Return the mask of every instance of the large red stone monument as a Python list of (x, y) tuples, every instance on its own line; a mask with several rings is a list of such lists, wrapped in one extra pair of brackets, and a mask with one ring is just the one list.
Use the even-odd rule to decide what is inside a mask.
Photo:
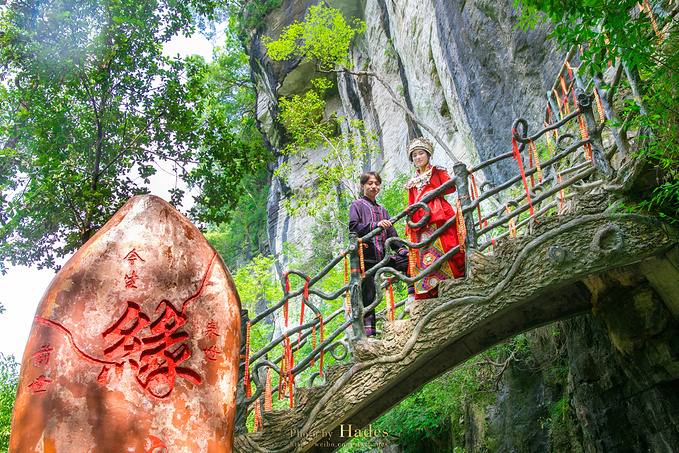
[(230, 452), (232, 448), (240, 338), (240, 302), (232, 280), (221, 259), (196, 228), (168, 203), (154, 196), (140, 196), (132, 199), (86, 244), (65, 265), (56, 276), (40, 302), (23, 358), (18, 393), (14, 410), (9, 451), (13, 453), (41, 452), (50, 453), (175, 453)]

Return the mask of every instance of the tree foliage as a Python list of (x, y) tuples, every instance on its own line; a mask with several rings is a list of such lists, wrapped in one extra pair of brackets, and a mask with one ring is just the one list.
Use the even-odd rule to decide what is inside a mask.
[(279, 38), (275, 41), (269, 38), (263, 39), (263, 43), (266, 47), (269, 57), (274, 60), (286, 60), (292, 56), (311, 59), (317, 62), (322, 69), (328, 70), (332, 69), (337, 65), (351, 67), (349, 47), (354, 37), (365, 30), (366, 26), (364, 22), (359, 19), (355, 19), (349, 24), (338, 10), (327, 7), (323, 3), (310, 7), (307, 15), (302, 23), (296, 21), (284, 29)]
[[(194, 197), (197, 204), (192, 210), (193, 217), (198, 220), (215, 224), (232, 221), (232, 212), (246, 196), (252, 199), (254, 190), (259, 193), (258, 202), (266, 201), (259, 192), (267, 177), (266, 167), (270, 156), (263, 143), (262, 136), (256, 127), (255, 110), (255, 94), (250, 75), (248, 57), (240, 46), (232, 26), (226, 29), (222, 45), (214, 51), (215, 61), (208, 65), (203, 80), (205, 95), (203, 99), (205, 109), (204, 116), (212, 127), (207, 133), (204, 145), (198, 150), (196, 158), (198, 165), (188, 174), (187, 181), (200, 189), (198, 196)], [(259, 206), (256, 211), (263, 213), (264, 209)], [(252, 186), (255, 180), (258, 187)]]
[(514, 0), (514, 6), (522, 8), (521, 26), (525, 28), (533, 26), (540, 20), (551, 20), (554, 24), (553, 36), (564, 47), (579, 46), (582, 51), (580, 71), (595, 75), (603, 79), (602, 75), (611, 63), (621, 61), (632, 76), (639, 76), (641, 93), (637, 96), (630, 96), (622, 107), (622, 118), (632, 118), (625, 126), (628, 131), (637, 132), (638, 142), (643, 145), (635, 151), (666, 171), (667, 179), (651, 193), (646, 194), (641, 206), (656, 210), (670, 221), (679, 221), (679, 51), (679, 25), (669, 12), (672, 5), (658, 0), (639, 2), (632, 0), (598, 0), (557, 2), (550, 0)]
[(0, 352), (0, 452), (7, 452), (9, 445), (9, 438), (11, 427), (11, 419), (13, 407), (16, 396), (19, 373), (19, 363), (15, 361), (14, 356), (6, 357)]
[[(328, 224), (329, 228), (345, 230), (348, 225), (348, 209), (350, 202), (361, 197), (359, 179), (366, 163), (377, 151), (377, 139), (375, 134), (368, 131), (362, 121), (348, 119), (336, 116), (335, 112), (326, 117), (326, 104), (322, 97), (322, 92), (310, 91), (303, 96), (295, 95), (291, 100), (281, 100), (281, 118), (293, 140), (283, 151), (286, 155), (305, 157), (310, 150), (322, 148), (320, 161), (305, 165), (303, 181), (290, 198), (286, 200), (286, 207), (291, 215), (310, 215)], [(277, 175), (286, 179), (291, 176), (291, 163), (287, 161), (277, 169)], [(325, 87), (325, 78), (315, 81), (317, 86)]]
[[(280, 100), (281, 112), (280, 118), (291, 139), (283, 153), (292, 156), (305, 156), (308, 151), (319, 148), (324, 150), (321, 162), (306, 165), (303, 185), (287, 202), (287, 208), (292, 215), (310, 214), (323, 222), (346, 225), (347, 210), (350, 201), (360, 197), (358, 180), (365, 164), (376, 151), (376, 136), (368, 131), (362, 121), (350, 120), (337, 116), (336, 112), (327, 113), (324, 92), (332, 88), (333, 84), (327, 77), (312, 80), (313, 89), (303, 94)], [(365, 30), (365, 23), (358, 19), (353, 20), (353, 28), (347, 22), (339, 10), (320, 5), (310, 8), (303, 22), (297, 22), (285, 28), (278, 40), (264, 40), (269, 57), (275, 60), (283, 60), (295, 57), (312, 59), (323, 70), (333, 70), (336, 66), (351, 67), (349, 47), (354, 37)], [(290, 164), (286, 163), (277, 170), (277, 174), (285, 179), (290, 175)], [(328, 228), (336, 230), (336, 226)]]
[[(8, 263), (55, 267), (55, 259), (73, 251), (86, 241), (130, 196), (148, 191), (145, 187), (155, 170), (154, 162), (173, 162), (179, 178), (207, 189), (198, 201), (197, 220), (225, 220), (242, 174), (257, 167), (266, 159), (260, 149), (247, 147), (225, 122), (225, 112), (215, 106), (218, 101), (208, 65), (200, 58), (169, 58), (162, 55), (162, 45), (179, 33), (192, 34), (195, 15), (211, 15), (220, 2), (211, 0), (145, 2), (119, 1), (32, 0), (11, 2), (1, 11), (0, 56), (6, 82), (0, 92), (3, 115), (0, 124), (4, 145), (0, 155), (0, 255), (2, 268)], [(171, 201), (179, 206), (183, 193), (175, 188)]]
[(249, 263), (259, 255), (268, 255), (270, 249), (267, 234), (267, 217), (266, 213), (270, 174), (265, 168), (255, 174), (245, 176), (241, 182), (241, 191), (238, 202), (231, 214), (232, 220), (209, 228), (205, 235), (206, 239), (217, 249), (227, 265), (233, 271), (238, 270)]

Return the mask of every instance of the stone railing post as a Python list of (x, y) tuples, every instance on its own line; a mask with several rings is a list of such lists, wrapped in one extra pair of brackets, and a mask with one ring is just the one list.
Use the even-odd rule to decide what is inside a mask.
[(349, 249), (350, 267), (351, 269), (349, 282), (350, 286), (350, 296), (352, 327), (353, 337), (353, 341), (359, 341), (366, 339), (363, 317), (362, 284), (363, 278), (361, 274), (360, 261), (358, 249), (359, 245), (358, 239), (356, 233), (349, 233)]
[(592, 96), (578, 89), (576, 90), (578, 107), (585, 120), (588, 135), (592, 140), (591, 145), (594, 165), (601, 174), (606, 178), (611, 178), (614, 172), (607, 159), (604, 150), (600, 132), (597, 126), (592, 107)]
[(246, 340), (247, 324), (250, 320), (248, 314), (248, 310), (243, 309), (241, 312), (241, 336), (240, 357), (238, 373), (236, 404), (235, 429), (235, 434), (246, 433), (247, 431), (246, 425), (247, 417), (247, 406), (243, 403), (246, 399), (244, 376), (245, 368)]
[[(463, 209), (471, 204), (468, 177), (469, 173), (465, 163), (459, 162), (454, 165), (454, 172), (456, 180), (456, 185), (461, 206)], [(473, 215), (471, 211), (464, 214), (464, 220), (467, 231), (465, 243), (465, 247), (473, 249), (477, 247), (477, 237)]]

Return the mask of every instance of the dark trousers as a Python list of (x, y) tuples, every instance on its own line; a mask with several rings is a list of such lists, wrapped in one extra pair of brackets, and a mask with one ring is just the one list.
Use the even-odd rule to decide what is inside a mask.
[[(374, 302), (376, 293), (375, 283), (373, 274), (364, 278), (362, 285), (362, 292), (363, 306), (366, 307), (370, 305)], [(399, 255), (392, 255), (386, 265), (386, 267), (391, 267), (400, 272), (407, 273), (409, 261), (408, 255), (403, 256)], [(376, 333), (376, 315), (374, 309), (364, 314), (364, 324), (366, 336), (374, 336)], [(366, 271), (376, 265), (378, 263), (366, 261), (365, 264)]]

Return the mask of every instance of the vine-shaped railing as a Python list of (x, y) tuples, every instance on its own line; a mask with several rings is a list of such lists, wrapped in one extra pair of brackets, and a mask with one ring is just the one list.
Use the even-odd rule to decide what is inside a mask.
[[(335, 257), (317, 274), (310, 277), (296, 269), (284, 272), (285, 289), (283, 298), (250, 320), (244, 312), (242, 331), (243, 342), (239, 378), (237, 429), (243, 432), (248, 412), (254, 413), (255, 430), (261, 429), (261, 412), (272, 410), (274, 395), (288, 398), (292, 408), (296, 384), (300, 384), (300, 374), (306, 373), (310, 387), (318, 380), (324, 381), (323, 360), (329, 354), (336, 362), (348, 359), (356, 342), (365, 339), (363, 313), (376, 308), (381, 302), (386, 288), (396, 280), (411, 284), (432, 273), (461, 250), (491, 253), (496, 242), (503, 238), (530, 234), (534, 222), (541, 217), (568, 213), (571, 201), (579, 193), (599, 190), (617, 174), (609, 162), (612, 152), (629, 153), (629, 140), (623, 128), (607, 125), (606, 120), (616, 120), (618, 113), (611, 108), (624, 71), (627, 75), (627, 84), (636, 92), (639, 80), (619, 62), (610, 70), (615, 72), (610, 89), (604, 90), (601, 77), (581, 78), (569, 61), (574, 59), (575, 51), (570, 52), (548, 96), (545, 127), (531, 134), (525, 119), (517, 118), (512, 128), (512, 150), (468, 169), (464, 163), (455, 164), (451, 180), (424, 196), (421, 201), (407, 208), (391, 219), (392, 224), (405, 220), (413, 230), (427, 224), (429, 217), (428, 203), (455, 185), (457, 189), (457, 216), (449, 219), (429, 237), (417, 244), (397, 237), (386, 240), (385, 250), (395, 242), (414, 250), (429, 246), (446, 230), (456, 224), (461, 245), (448, 251), (419, 275), (408, 276), (386, 266), (388, 255), (367, 271), (362, 268), (359, 247), (382, 231), (380, 227), (359, 239), (351, 233), (347, 248)], [(280, 331), (267, 345), (256, 351), (249, 350), (251, 327), (275, 315), (279, 321)], [(496, 186), (485, 180), (484, 169), (506, 161), (518, 170), (516, 176)], [(345, 284), (333, 292), (324, 292), (315, 286), (343, 261), (345, 269)], [(374, 275), (377, 284), (375, 302), (363, 308), (360, 289), (363, 276)], [(323, 301), (343, 300), (342, 306), (324, 317), (318, 306), (310, 301), (311, 294)], [(290, 319), (290, 303), (301, 297), (298, 322)], [(387, 310), (387, 319), (395, 319), (394, 309), (404, 304), (393, 301), (393, 295)], [(300, 277), (304, 285), (292, 291), (289, 286), (290, 276)], [(408, 220), (421, 208), (426, 215), (416, 224)], [(601, 136), (613, 143), (606, 154)], [(330, 333), (323, 329), (331, 323), (335, 325)]]

